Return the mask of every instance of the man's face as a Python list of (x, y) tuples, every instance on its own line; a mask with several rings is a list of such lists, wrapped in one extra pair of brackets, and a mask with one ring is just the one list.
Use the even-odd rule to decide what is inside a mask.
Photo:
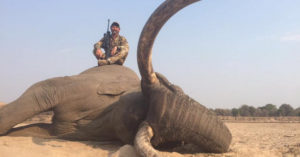
[(120, 28), (116, 26), (111, 26), (111, 31), (113, 35), (118, 34), (119, 34), (120, 30)]

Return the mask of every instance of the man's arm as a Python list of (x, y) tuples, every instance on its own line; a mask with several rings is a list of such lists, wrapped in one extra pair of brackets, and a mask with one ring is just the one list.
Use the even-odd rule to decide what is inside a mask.
[(103, 47), (103, 42), (104, 38), (101, 39), (101, 40), (94, 44), (94, 48), (93, 52), (95, 56), (97, 59), (101, 59), (105, 58), (105, 54), (101, 51), (102, 45)]
[(124, 59), (125, 61), (126, 56), (127, 57), (129, 49), (129, 46), (127, 41), (125, 37), (121, 37), (120, 35), (121, 41), (120, 46), (119, 44), (116, 48), (117, 53), (113, 56), (108, 59), (108, 61), (110, 64), (114, 64), (116, 62), (121, 59)]
[(129, 46), (127, 41), (125, 37), (121, 37), (121, 45), (117, 46), (117, 49), (121, 51), (118, 53), (126, 53), (127, 56), (129, 50)]

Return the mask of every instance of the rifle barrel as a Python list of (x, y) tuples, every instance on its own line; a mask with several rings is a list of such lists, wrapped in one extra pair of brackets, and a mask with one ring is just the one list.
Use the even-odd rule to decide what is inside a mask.
[(108, 33), (109, 29), (110, 19), (108, 19), (107, 31)]

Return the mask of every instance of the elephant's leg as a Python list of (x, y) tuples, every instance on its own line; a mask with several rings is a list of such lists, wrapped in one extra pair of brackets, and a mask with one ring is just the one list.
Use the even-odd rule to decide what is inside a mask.
[(57, 105), (58, 101), (55, 97), (55, 88), (50, 86), (49, 86), (47, 81), (43, 81), (43, 82), (38, 83), (29, 88), (21, 97), (11, 103), (6, 105), (0, 109), (0, 135), (6, 133), (14, 126), (37, 114), (48, 110), (52, 108)]
[(54, 137), (53, 135), (52, 126), (54, 125), (50, 124), (42, 123), (38, 123), (36, 124), (32, 124), (16, 128), (13, 128), (5, 135), (10, 136), (29, 136), (33, 137), (48, 138)]

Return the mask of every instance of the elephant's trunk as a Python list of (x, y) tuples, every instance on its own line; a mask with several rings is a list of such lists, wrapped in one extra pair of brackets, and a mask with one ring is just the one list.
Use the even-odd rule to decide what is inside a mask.
[(137, 53), (139, 70), (141, 74), (143, 83), (150, 84), (152, 84), (158, 82), (157, 78), (154, 72), (152, 65), (152, 49), (154, 41), (157, 35), (162, 27), (170, 17), (183, 8), (188, 5), (195, 2), (199, 1), (201, 0), (167, 0), (159, 6), (154, 12), (148, 20), (144, 27), (139, 40)]

